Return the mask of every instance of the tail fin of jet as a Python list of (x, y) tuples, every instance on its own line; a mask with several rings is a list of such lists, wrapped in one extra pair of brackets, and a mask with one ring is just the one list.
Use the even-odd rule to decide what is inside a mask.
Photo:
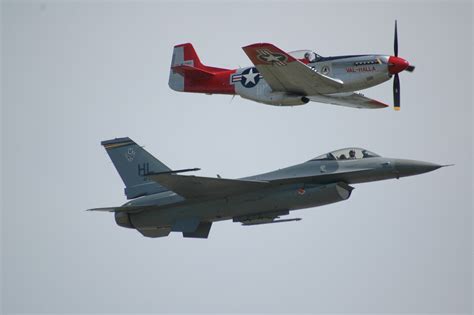
[(169, 190), (144, 176), (146, 174), (156, 172), (164, 172), (172, 170), (158, 160), (128, 137), (125, 138), (118, 138), (101, 142), (107, 152), (120, 176), (125, 185), (125, 195), (130, 199), (150, 194), (166, 191)]
[(174, 46), (170, 69), (169, 84), (170, 88), (176, 91), (197, 92), (202, 92), (207, 93), (206, 87), (212, 87), (213, 82), (209, 82), (216, 79), (215, 76), (232, 70), (227, 69), (212, 67), (202, 64), (192, 44), (187, 43)]

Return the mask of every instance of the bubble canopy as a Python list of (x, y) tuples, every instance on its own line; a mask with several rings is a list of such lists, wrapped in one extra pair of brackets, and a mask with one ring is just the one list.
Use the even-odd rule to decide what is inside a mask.
[(310, 160), (310, 161), (333, 160), (351, 160), (369, 158), (376, 157), (380, 157), (380, 156), (368, 150), (361, 148), (344, 148), (324, 154)]
[(317, 61), (323, 57), (311, 50), (296, 50), (298, 51), (294, 51), (287, 53), (291, 56), (296, 59), (302, 60), (300, 59), (305, 59), (309, 62), (313, 62)]

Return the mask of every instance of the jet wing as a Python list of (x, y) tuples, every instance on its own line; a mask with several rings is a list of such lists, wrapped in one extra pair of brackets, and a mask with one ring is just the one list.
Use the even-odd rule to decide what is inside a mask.
[(389, 105), (383, 103), (373, 99), (366, 97), (361, 93), (356, 92), (354, 93), (344, 93), (328, 95), (312, 95), (307, 97), (312, 101), (330, 104), (343, 106), (357, 108), (363, 108), (370, 109), (385, 108), (389, 106)]
[(294, 94), (308, 95), (337, 93), (343, 85), (342, 80), (334, 79), (318, 72), (271, 44), (265, 43), (259, 43), (243, 47), (243, 49), (253, 63), (273, 90), (286, 92)]
[(240, 180), (216, 178), (177, 175), (168, 173), (164, 173), (162, 174), (149, 174), (147, 177), (187, 199), (200, 199), (221, 198), (244, 193), (265, 188), (269, 186), (269, 182), (259, 181)]

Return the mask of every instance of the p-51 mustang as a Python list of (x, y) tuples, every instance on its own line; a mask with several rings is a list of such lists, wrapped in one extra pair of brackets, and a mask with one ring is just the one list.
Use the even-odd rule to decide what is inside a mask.
[(405, 70), (411, 72), (416, 68), (398, 56), (397, 24), (395, 22), (394, 56), (372, 54), (366, 55), (358, 55), (323, 57), (310, 50), (303, 50), (286, 53), (270, 43), (260, 43), (247, 46), (242, 48), (255, 66), (236, 69), (226, 69), (207, 66), (202, 64), (191, 43), (178, 45), (174, 47), (169, 79), (169, 86), (175, 91), (213, 94), (222, 94), (239, 95), (244, 98), (266, 104), (286, 106), (301, 105), (311, 101), (358, 108), (384, 108), (389, 105), (369, 98), (356, 91), (372, 87), (382, 83), (394, 77), (393, 87), (394, 107), (397, 111), (400, 107), (400, 83), (398, 73)]
[(239, 179), (229, 179), (178, 175), (180, 173), (199, 169), (172, 170), (135, 143), (129, 138), (119, 138), (102, 142), (125, 185), (125, 194), (130, 201), (121, 206), (106, 208), (89, 209), (95, 211), (107, 211), (115, 213), (115, 221), (120, 226), (137, 230), (146, 237), (166, 237), (171, 231), (182, 232), (184, 237), (197, 238), (207, 238), (213, 221), (232, 220), (247, 226), (301, 220), (300, 218), (280, 219), (281, 216), (288, 215), (291, 210), (320, 206), (349, 199), (353, 188), (353, 184), (397, 178), (425, 173), (443, 167), (440, 165), (417, 161), (385, 158), (364, 149), (356, 148), (347, 148), (324, 154), (301, 164), (262, 174)]

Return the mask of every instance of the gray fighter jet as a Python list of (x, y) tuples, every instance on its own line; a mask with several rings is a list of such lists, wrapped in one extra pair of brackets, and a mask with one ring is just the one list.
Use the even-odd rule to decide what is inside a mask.
[(291, 210), (320, 206), (349, 199), (353, 189), (352, 184), (404, 177), (432, 171), (444, 166), (426, 162), (400, 159), (385, 158), (367, 150), (359, 148), (347, 148), (327, 153), (300, 164), (267, 173), (239, 179), (229, 179), (179, 175), (179, 173), (200, 169), (172, 170), (165, 165), (129, 138), (118, 138), (102, 142), (125, 185), (125, 194), (130, 201), (121, 206), (115, 207), (89, 209), (93, 211), (107, 211), (115, 213), (115, 221), (119, 226), (136, 229), (146, 237), (161, 237), (169, 235), (171, 231), (182, 232), (184, 237), (199, 238), (207, 238), (213, 222), (231, 219), (245, 226), (302, 220), (298, 218), (280, 219), (281, 216), (288, 215)]

